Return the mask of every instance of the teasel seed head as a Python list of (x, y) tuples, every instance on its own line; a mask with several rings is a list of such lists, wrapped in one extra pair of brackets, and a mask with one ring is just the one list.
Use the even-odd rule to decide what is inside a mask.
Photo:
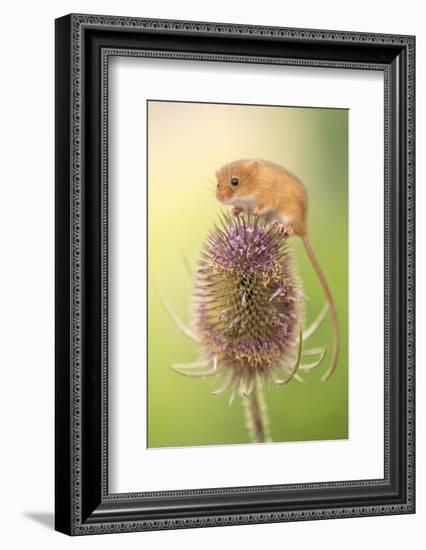
[(287, 240), (278, 231), (275, 225), (267, 223), (264, 219), (249, 214), (236, 217), (224, 215), (220, 226), (213, 229), (204, 243), (195, 280), (194, 295), (194, 324), (196, 333), (206, 360), (215, 366), (217, 373), (226, 376), (225, 384), (215, 393), (220, 393), (232, 386), (231, 400), (236, 394), (248, 396), (258, 383), (269, 382), (283, 383), (282, 374), (289, 375), (298, 353), (300, 362), (301, 334), (304, 318), (304, 298)]

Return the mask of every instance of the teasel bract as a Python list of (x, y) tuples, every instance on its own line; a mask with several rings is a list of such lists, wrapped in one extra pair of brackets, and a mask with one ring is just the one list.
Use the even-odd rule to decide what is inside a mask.
[[(221, 224), (212, 230), (202, 247), (198, 268), (195, 275), (193, 297), (193, 331), (184, 325), (177, 317), (169, 305), (163, 302), (166, 309), (178, 327), (199, 344), (202, 359), (193, 363), (171, 365), (177, 373), (199, 377), (212, 376), (222, 380), (212, 394), (219, 395), (229, 391), (231, 404), (237, 395), (243, 399), (248, 429), (252, 442), (267, 442), (271, 440), (262, 388), (273, 384), (284, 385), (295, 379), (302, 381), (299, 371), (317, 368), (325, 357), (326, 347), (303, 351), (303, 343), (317, 328), (327, 312), (326, 305), (311, 327), (304, 333), (304, 296), (300, 279), (297, 273), (287, 237), (281, 235), (274, 224), (270, 224), (261, 217), (245, 214), (235, 217), (224, 214), (221, 219)], [(308, 364), (302, 364), (302, 356), (317, 356), (317, 360)]]

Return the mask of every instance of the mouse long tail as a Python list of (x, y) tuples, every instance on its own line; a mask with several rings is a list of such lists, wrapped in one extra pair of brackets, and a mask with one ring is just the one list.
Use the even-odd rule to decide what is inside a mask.
[(306, 252), (317, 275), (328, 301), (329, 305), (332, 322), (333, 342), (331, 362), (330, 366), (322, 378), (323, 381), (328, 380), (336, 368), (339, 353), (340, 343), (340, 333), (335, 303), (331, 291), (312, 248), (309, 238), (306, 236), (302, 238)]

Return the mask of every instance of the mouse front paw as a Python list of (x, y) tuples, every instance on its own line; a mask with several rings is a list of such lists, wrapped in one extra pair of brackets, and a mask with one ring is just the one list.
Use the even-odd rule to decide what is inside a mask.
[(237, 216), (243, 212), (243, 208), (239, 207), (233, 207), (232, 211), (232, 215), (235, 216)]

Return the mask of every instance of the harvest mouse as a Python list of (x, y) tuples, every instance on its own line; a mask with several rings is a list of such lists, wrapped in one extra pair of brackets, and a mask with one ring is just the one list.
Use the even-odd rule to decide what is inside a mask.
[(333, 332), (333, 344), (331, 364), (323, 379), (328, 379), (336, 368), (340, 343), (339, 328), (335, 303), (330, 288), (314, 253), (309, 239), (307, 235), (307, 195), (304, 186), (296, 176), (278, 164), (268, 161), (256, 160), (237, 160), (225, 165), (216, 172), (217, 182), (216, 196), (218, 200), (224, 204), (233, 206), (233, 214), (238, 215), (243, 211), (266, 217), (269, 221), (274, 222), (278, 225), (278, 230), (284, 235), (298, 235), (302, 240), (309, 259), (318, 277), (328, 301), (332, 320)]

